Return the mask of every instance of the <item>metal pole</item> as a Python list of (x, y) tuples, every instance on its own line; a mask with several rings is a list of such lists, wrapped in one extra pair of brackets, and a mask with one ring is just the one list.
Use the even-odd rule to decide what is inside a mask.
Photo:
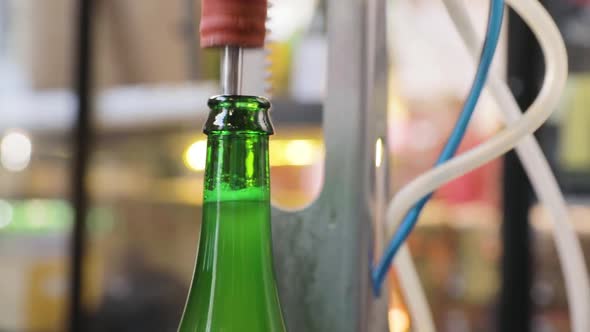
[(226, 46), (223, 51), (221, 74), (222, 74), (221, 78), (222, 90), (224, 95), (238, 95), (241, 93), (242, 81), (243, 50), (239, 47), (231, 46)]
[[(386, 132), (378, 132), (386, 126), (370, 125), (366, 121), (378, 121), (384, 115), (368, 114), (377, 112), (385, 114), (387, 80), (382, 80), (379, 74), (386, 72), (386, 67), (381, 64), (381, 60), (386, 60), (385, 48), (378, 46), (387, 44), (379, 37), (385, 26), (374, 28), (375, 36), (375, 52), (367, 52), (367, 37), (372, 32), (367, 31), (368, 1), (348, 0), (328, 0), (326, 14), (328, 51), (326, 96), (323, 106), (323, 129), (325, 140), (325, 172), (322, 191), (318, 199), (306, 209), (294, 212), (274, 209), (272, 226), (274, 255), (280, 296), (288, 331), (325, 332), (329, 331), (348, 332), (381, 332), (387, 330), (387, 296), (376, 298), (372, 295), (370, 281), (371, 221), (367, 198), (370, 193), (370, 177), (363, 174), (370, 168), (375, 169), (375, 160), (365, 158), (367, 147), (375, 148), (375, 137), (386, 137)], [(367, 68), (372, 64), (382, 72), (375, 71), (372, 96), (367, 96), (367, 80), (372, 78)], [(385, 10), (376, 10), (380, 17), (374, 24), (385, 24)], [(375, 136), (367, 135), (367, 128), (373, 128)], [(380, 0), (375, 2), (379, 9), (385, 2)], [(369, 55), (375, 56), (375, 61), (366, 61)], [(369, 108), (368, 98), (373, 100)]]
[[(531, 186), (519, 160), (515, 153), (511, 152), (504, 158), (503, 198), (503, 223), (501, 229), (502, 246), (503, 250), (501, 261), (501, 284), (498, 313), (498, 331), (513, 331), (524, 332), (531, 331), (531, 322), (533, 309), (531, 294), (533, 274), (532, 267), (532, 249), (528, 216), (531, 204), (532, 192)], [(511, 9), (510, 13), (508, 62), (508, 76), (514, 93), (520, 106), (525, 109), (531, 104), (537, 93), (537, 64), (534, 60), (538, 59), (536, 42), (532, 34), (518, 16)]]
[(93, 2), (89, 0), (78, 0), (78, 12), (76, 52), (74, 73), (75, 77), (75, 90), (77, 95), (78, 107), (76, 124), (72, 134), (72, 139), (74, 146), (74, 152), (72, 162), (72, 176), (71, 180), (72, 190), (72, 200), (75, 211), (75, 215), (71, 241), (71, 282), (69, 310), (70, 317), (69, 332), (85, 331), (82, 308), (82, 295), (84, 287), (83, 279), (83, 262), (86, 246), (86, 219), (88, 208), (88, 193), (86, 182), (92, 135), (91, 119), (92, 115), (92, 91), (91, 87), (92, 79), (92, 8)]

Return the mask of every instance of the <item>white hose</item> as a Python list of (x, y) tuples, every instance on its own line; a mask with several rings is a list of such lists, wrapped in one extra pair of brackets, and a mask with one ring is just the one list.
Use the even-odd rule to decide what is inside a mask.
[[(557, 246), (563, 267), (574, 330), (577, 332), (590, 331), (590, 288), (582, 250), (571, 224), (567, 222), (569, 218), (565, 202), (547, 162), (532, 135), (528, 135), (516, 149), (540, 199), (550, 210), (553, 215)], [(536, 129), (536, 123), (542, 124), (557, 104), (567, 76), (567, 60), (564, 46), (558, 31), (546, 11), (535, 0), (509, 1), (511, 5), (525, 20), (529, 24), (540, 41), (546, 57), (547, 69), (544, 86), (537, 100), (529, 110), (524, 120), (533, 122), (531, 133)], [(425, 301), (425, 296), (418, 281), (409, 279), (416, 275), (409, 252), (406, 247), (399, 251), (399, 257), (394, 262), (404, 288), (411, 313), (414, 317), (418, 317), (415, 322), (422, 322), (423, 327), (417, 326), (417, 331), (434, 331), (431, 314)], [(445, 4), (453, 21), (469, 48), (475, 61), (478, 52), (477, 39), (472, 25), (464, 8), (458, 0), (446, 0)], [(515, 123), (521, 116), (521, 112), (508, 87), (496, 76), (491, 74), (488, 82), (493, 96), (504, 112), (508, 123)], [(540, 123), (530, 116), (531, 111), (539, 112)], [(549, 52), (553, 42), (555, 44), (551, 59)], [(439, 185), (424, 190), (427, 194)], [(390, 206), (389, 213), (395, 203), (396, 197)], [(537, 109), (541, 106), (546, 106), (545, 111)], [(550, 63), (552, 59), (562, 63)], [(430, 320), (429, 325), (423, 322)], [(550, 79), (557, 79), (553, 83)], [(404, 280), (408, 280), (404, 285)]]
[(566, 82), (567, 74), (567, 60), (564, 43), (555, 25), (543, 7), (535, 0), (519, 0), (511, 4), (515, 9), (531, 27), (538, 39), (545, 56), (546, 70), (544, 84), (538, 97), (521, 119), (479, 146), (423, 174), (399, 191), (390, 204), (388, 210), (388, 220), (397, 225), (411, 207), (422, 197), (444, 184), (498, 157), (513, 148), (520, 139), (533, 132), (541, 126), (551, 114), (557, 105)]
[(406, 301), (410, 315), (413, 318), (412, 323), (413, 331), (418, 332), (434, 332), (436, 331), (433, 317), (429, 307), (427, 298), (420, 282), (419, 277), (412, 259), (408, 246), (405, 244), (400, 247), (397, 255), (393, 261), (393, 265), (397, 272), (403, 296)]
[[(538, 143), (532, 135), (528, 135), (516, 148), (518, 154), (540, 200), (548, 209), (552, 216), (553, 226), (558, 254), (563, 266), (563, 272), (573, 324), (573, 331), (580, 332), (590, 331), (590, 283), (588, 276), (582, 248), (572, 225), (565, 200), (560, 190), (556, 179)], [(469, 50), (474, 60), (477, 59), (478, 49), (478, 44), (474, 29), (466, 11), (460, 0), (444, 0), (447, 10)], [(488, 81), (488, 85), (492, 95), (504, 113), (507, 123), (515, 123), (522, 115), (517, 103), (506, 84), (491, 72)]]

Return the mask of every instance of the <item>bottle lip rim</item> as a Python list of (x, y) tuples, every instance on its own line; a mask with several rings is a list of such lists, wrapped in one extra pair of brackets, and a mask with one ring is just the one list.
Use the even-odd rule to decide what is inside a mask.
[(247, 95), (217, 95), (210, 98), (207, 105), (211, 108), (215, 107), (222, 103), (227, 102), (231, 103), (230, 107), (251, 110), (246, 107), (239, 107), (241, 106), (236, 104), (239, 102), (245, 102), (256, 103), (256, 110), (262, 109), (267, 110), (271, 108), (271, 104), (269, 100), (261, 96)]
[(271, 135), (274, 131), (270, 117), (269, 110), (271, 106), (270, 102), (264, 97), (240, 95), (221, 95), (214, 96), (209, 99), (208, 105), (211, 110), (203, 128), (204, 134), (208, 134), (218, 131), (236, 132), (245, 131), (253, 131), (265, 133)]

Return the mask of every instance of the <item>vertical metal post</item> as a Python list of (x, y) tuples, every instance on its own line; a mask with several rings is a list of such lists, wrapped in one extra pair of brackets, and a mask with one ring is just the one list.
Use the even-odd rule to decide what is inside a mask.
[[(369, 44), (367, 24), (385, 24), (385, 19), (375, 22), (367, 22), (368, 1), (348, 0), (327, 0), (328, 60), (327, 90), (324, 106), (324, 131), (326, 151), (324, 186), (319, 198), (308, 208), (300, 212), (273, 211), (273, 242), (279, 289), (287, 326), (289, 331), (324, 332), (330, 331), (349, 332), (387, 331), (387, 298), (374, 299), (370, 285), (371, 220), (367, 200), (371, 186), (367, 172), (375, 166), (375, 159), (367, 158), (366, 147), (374, 149), (375, 143), (374, 137), (386, 137), (386, 132), (366, 133), (369, 126), (383, 131), (383, 127), (367, 125), (367, 121), (376, 121), (382, 117), (375, 114), (385, 112), (386, 80), (377, 80), (369, 97), (367, 89), (368, 80), (373, 79), (369, 73), (368, 56), (378, 56), (373, 52), (367, 52), (368, 45), (381, 45), (374, 52), (384, 52), (385, 39)], [(384, 0), (376, 0), (384, 5)], [(375, 33), (383, 30), (376, 28)]]
[(86, 219), (88, 208), (88, 193), (86, 182), (92, 135), (92, 91), (91, 87), (92, 79), (92, 0), (79, 0), (78, 5), (76, 54), (74, 58), (76, 62), (74, 70), (75, 80), (75, 89), (77, 96), (77, 118), (72, 137), (74, 152), (72, 162), (72, 176), (71, 180), (72, 190), (72, 200), (75, 211), (75, 215), (71, 241), (71, 282), (69, 310), (70, 319), (69, 324), (69, 332), (76, 332), (85, 331), (82, 308), (82, 295), (84, 287), (83, 280), (83, 262), (86, 246)]
[[(514, 152), (510, 152), (504, 159), (502, 243), (503, 252), (501, 260), (501, 286), (498, 313), (498, 331), (515, 331), (522, 332), (531, 331), (531, 322), (533, 309), (531, 295), (533, 273), (532, 268), (532, 248), (528, 216), (531, 205), (532, 189), (527, 177), (518, 158)], [(537, 64), (534, 60), (538, 59), (535, 38), (518, 16), (511, 9), (509, 18), (508, 77), (513, 91), (521, 107), (525, 109), (531, 104), (536, 95), (537, 77)]]

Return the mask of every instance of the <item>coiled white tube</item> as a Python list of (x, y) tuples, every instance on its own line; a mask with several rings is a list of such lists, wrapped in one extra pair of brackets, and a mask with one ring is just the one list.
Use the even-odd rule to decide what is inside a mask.
[[(539, 197), (550, 210), (553, 217), (557, 246), (562, 263), (574, 328), (575, 332), (590, 331), (590, 288), (582, 250), (571, 224), (567, 222), (569, 218), (565, 202), (547, 162), (532, 135), (528, 135), (517, 148), (518, 153)], [(542, 45), (548, 64), (544, 88), (536, 102), (528, 112), (534, 111), (534, 106), (546, 107), (544, 114), (545, 118), (540, 123), (544, 122), (556, 105), (567, 75), (567, 59), (559, 59), (565, 56), (565, 50), (559, 32), (542, 6), (534, 0), (514, 0), (509, 2), (531, 27)], [(477, 39), (465, 9), (458, 0), (444, 0), (450, 15), (469, 48), (475, 61), (478, 52)], [(424, 320), (432, 319), (425, 300), (424, 293), (419, 284), (414, 281), (402, 286), (406, 291), (409, 308), (417, 322), (422, 322), (423, 328), (417, 325), (418, 331), (433, 331), (432, 322), (425, 325)], [(521, 117), (521, 112), (508, 87), (496, 75), (491, 75), (488, 82), (493, 96), (504, 112), (508, 123), (513, 123)], [(408, 250), (404, 248), (399, 253), (400, 257), (394, 261), (402, 282), (416, 275), (412, 265)], [(555, 67), (558, 81), (551, 82), (549, 63), (551, 59), (547, 51), (558, 38), (554, 51), (554, 60), (563, 61)], [(543, 94), (553, 82), (553, 94)], [(549, 29), (549, 36), (543, 36)], [(429, 193), (434, 188), (424, 191)], [(531, 11), (530, 7), (537, 7)], [(400, 274), (407, 274), (404, 278)]]
[(400, 248), (397, 255), (393, 261), (393, 265), (397, 272), (403, 296), (406, 301), (411, 318), (412, 316), (413, 331), (418, 332), (436, 332), (433, 316), (428, 305), (427, 298), (421, 284), (408, 247), (405, 243)]
[(554, 23), (541, 5), (535, 0), (518, 0), (511, 3), (515, 9), (531, 27), (539, 40), (545, 59), (546, 65), (545, 82), (538, 97), (533, 104), (520, 120), (512, 124), (494, 137), (477, 147), (423, 174), (399, 191), (390, 204), (388, 210), (388, 220), (396, 226), (412, 205), (422, 197), (444, 184), (474, 169), (512, 149), (522, 138), (538, 129), (548, 118), (557, 105), (566, 82), (567, 74), (567, 59), (564, 43)]
[[(580, 332), (590, 331), (590, 283), (582, 249), (578, 238), (572, 225), (565, 200), (560, 190), (556, 179), (537, 141), (532, 135), (528, 135), (516, 148), (518, 154), (540, 200), (547, 208), (552, 216), (554, 234), (559, 257), (561, 262), (572, 319), (573, 331)], [(477, 59), (478, 48), (473, 26), (460, 0), (444, 0), (448, 12), (469, 49), (473, 58)], [(522, 115), (517, 103), (506, 84), (492, 73), (489, 77), (488, 81), (490, 92), (502, 110), (508, 123), (512, 123), (518, 120)]]

